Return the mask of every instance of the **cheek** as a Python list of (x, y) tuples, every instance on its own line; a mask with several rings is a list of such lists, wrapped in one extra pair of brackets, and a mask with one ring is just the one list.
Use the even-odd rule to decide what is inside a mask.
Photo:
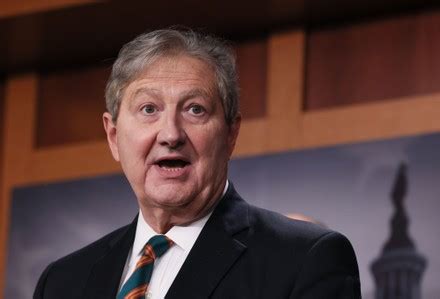
[(154, 135), (146, 131), (138, 130), (132, 130), (127, 134), (122, 133), (118, 138), (118, 145), (121, 161), (121, 163), (138, 164), (140, 160), (144, 160), (150, 151), (152, 146), (154, 142)]
[(193, 143), (199, 156), (204, 162), (204, 167), (206, 167), (208, 171), (216, 171), (215, 169), (225, 163), (228, 159), (228, 150), (229, 148), (224, 135), (218, 132), (214, 133), (207, 131), (206, 132), (197, 134)]

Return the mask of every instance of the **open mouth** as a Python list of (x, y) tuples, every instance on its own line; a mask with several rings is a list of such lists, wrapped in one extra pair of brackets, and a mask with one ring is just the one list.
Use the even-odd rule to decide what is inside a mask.
[(186, 166), (190, 164), (189, 162), (182, 159), (164, 159), (162, 160), (161, 160), (156, 163), (161, 169), (169, 171), (178, 171), (186, 167)]

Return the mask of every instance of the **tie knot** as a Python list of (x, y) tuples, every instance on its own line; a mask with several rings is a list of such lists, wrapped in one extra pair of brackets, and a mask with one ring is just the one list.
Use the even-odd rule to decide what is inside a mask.
[(151, 257), (153, 260), (163, 255), (174, 243), (171, 239), (164, 235), (156, 235), (151, 238), (150, 239), (145, 246), (143, 251), (143, 255)]

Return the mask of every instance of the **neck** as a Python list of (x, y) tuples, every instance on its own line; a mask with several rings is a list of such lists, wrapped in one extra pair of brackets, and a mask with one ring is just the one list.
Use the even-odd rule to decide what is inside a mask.
[[(180, 226), (187, 225), (202, 218), (212, 211), (221, 198), (224, 188), (220, 188), (217, 192), (207, 197), (207, 199), (202, 201), (193, 200), (190, 204), (184, 206), (174, 207), (169, 207), (147, 206), (140, 203), (141, 215), (151, 228), (158, 234), (166, 234), (173, 226), (180, 225)], [(199, 202), (203, 203), (200, 207), (195, 205)]]
[(172, 227), (177, 225), (182, 226), (187, 225), (204, 217), (210, 212), (217, 201), (215, 201), (214, 205), (210, 205), (209, 208), (203, 210), (198, 213), (194, 214), (188, 214), (183, 211), (177, 211), (175, 210), (171, 211), (167, 209), (166, 210), (159, 208), (150, 208), (146, 209), (141, 207), (141, 215), (148, 224), (156, 233), (160, 234), (164, 234), (168, 232)]

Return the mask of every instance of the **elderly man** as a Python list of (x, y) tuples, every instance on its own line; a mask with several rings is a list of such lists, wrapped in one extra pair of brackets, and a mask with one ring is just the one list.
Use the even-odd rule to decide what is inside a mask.
[(291, 220), (281, 215), (251, 206), (242, 199), (227, 180), (228, 163), (236, 141), (240, 126), (237, 79), (233, 52), (220, 40), (188, 30), (159, 30), (141, 35), (124, 46), (115, 62), (106, 90), (107, 112), (102, 116), (111, 153), (120, 164), (137, 198), (140, 210), (135, 220), (129, 225), (113, 232), (92, 244), (49, 265), (40, 278), (34, 297), (47, 299), (64, 298), (185, 298), (296, 298), (300, 299), (339, 298), (360, 298), (358, 270), (355, 256), (349, 241), (341, 235), (306, 222)]

